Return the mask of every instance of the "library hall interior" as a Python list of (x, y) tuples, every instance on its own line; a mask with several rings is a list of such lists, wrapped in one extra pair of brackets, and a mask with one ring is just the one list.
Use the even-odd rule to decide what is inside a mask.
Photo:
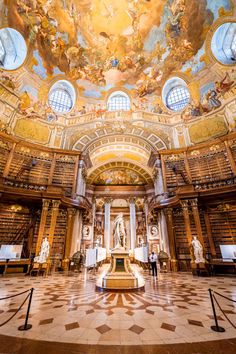
[(0, 354), (236, 354), (236, 0), (0, 0)]

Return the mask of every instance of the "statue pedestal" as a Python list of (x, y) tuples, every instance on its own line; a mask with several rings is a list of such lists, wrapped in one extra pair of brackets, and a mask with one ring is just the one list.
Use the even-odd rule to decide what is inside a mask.
[(102, 278), (102, 282), (100, 285), (97, 281), (96, 287), (101, 290), (106, 290), (110, 291), (123, 290), (131, 291), (144, 290), (144, 282), (135, 275), (132, 271), (130, 267), (129, 251), (124, 249), (120, 248), (119, 249), (115, 249), (111, 251), (111, 264), (109, 269), (106, 275)]

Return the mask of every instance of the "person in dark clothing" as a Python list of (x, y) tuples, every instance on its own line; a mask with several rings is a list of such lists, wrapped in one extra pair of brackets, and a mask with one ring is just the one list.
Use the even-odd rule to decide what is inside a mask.
[(151, 264), (152, 272), (152, 276), (157, 276), (157, 255), (153, 252), (152, 252), (149, 258)]

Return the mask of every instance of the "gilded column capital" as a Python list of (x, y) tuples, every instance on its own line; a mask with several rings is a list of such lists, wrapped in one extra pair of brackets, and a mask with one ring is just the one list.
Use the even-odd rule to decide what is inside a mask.
[(73, 217), (76, 213), (77, 211), (77, 209), (73, 208), (67, 208), (67, 213), (69, 218)]
[(42, 199), (42, 208), (43, 210), (47, 210), (50, 204), (50, 200), (48, 199)]
[(109, 197), (105, 197), (107, 198), (104, 198), (104, 203), (107, 204), (111, 204), (113, 200), (113, 199)]
[(59, 208), (59, 206), (61, 202), (58, 200), (52, 200), (52, 208), (55, 209)]
[(127, 200), (129, 204), (135, 204), (137, 199), (138, 198), (133, 197), (129, 197)]
[(193, 208), (198, 208), (198, 200), (199, 199), (195, 198), (190, 200), (190, 204), (192, 207)]
[(172, 218), (173, 214), (173, 210), (171, 208), (167, 208), (166, 207), (165, 212), (168, 218)]
[(190, 201), (186, 200), (181, 200), (181, 205), (184, 211), (188, 211), (189, 203), (188, 202)]

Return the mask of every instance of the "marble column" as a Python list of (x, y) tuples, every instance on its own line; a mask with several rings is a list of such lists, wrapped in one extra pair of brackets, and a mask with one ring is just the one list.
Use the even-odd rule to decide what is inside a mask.
[(129, 199), (130, 213), (130, 248), (133, 255), (134, 249), (136, 246), (136, 211), (135, 202), (135, 198), (131, 198)]
[(74, 222), (74, 218), (77, 210), (73, 208), (67, 208), (67, 228), (65, 244), (64, 253), (63, 265), (63, 269), (67, 270), (69, 266), (69, 262), (71, 246), (72, 242), (72, 237)]
[(104, 239), (105, 247), (107, 251), (107, 255), (109, 253), (110, 249), (111, 245), (110, 247), (111, 239), (110, 241), (111, 227), (110, 215), (111, 201), (113, 201), (109, 198), (107, 198), (105, 199), (104, 210), (105, 215), (104, 218)]
[(40, 222), (38, 235), (36, 247), (35, 255), (38, 256), (41, 248), (41, 245), (44, 234), (44, 230), (45, 228), (48, 211), (49, 206), (50, 204), (50, 200), (46, 199), (43, 199), (42, 202), (43, 202), (42, 207), (41, 217)]
[(170, 255), (169, 241), (168, 236), (167, 226), (166, 219), (165, 215), (163, 210), (162, 209), (159, 213), (159, 219), (161, 235), (161, 249), (169, 255)]
[(83, 160), (81, 160), (79, 161), (78, 170), (78, 174), (77, 183), (76, 194), (81, 196), (85, 196), (85, 191), (86, 187), (85, 182), (85, 165)]
[(192, 237), (190, 221), (189, 212), (189, 207), (188, 200), (182, 200), (181, 203), (181, 207), (182, 205), (184, 219), (186, 235), (190, 251), (191, 261), (192, 264), (194, 262), (193, 258), (192, 245)]
[(96, 209), (96, 198), (93, 198), (92, 205), (92, 226), (91, 239), (92, 245), (94, 242), (94, 229), (95, 225)]
[(48, 239), (50, 246), (50, 254), (51, 254), (53, 243), (54, 234), (56, 225), (57, 217), (59, 212), (59, 208), (60, 202), (59, 200), (52, 200), (52, 209), (50, 225), (49, 232), (49, 241)]
[(156, 196), (160, 196), (160, 199), (163, 199), (164, 197), (164, 184), (162, 172), (162, 167), (161, 160), (159, 159), (157, 159), (154, 166), (153, 176), (154, 178), (154, 184), (155, 194)]
[(80, 210), (76, 210), (75, 212), (74, 219), (74, 223), (72, 231), (71, 241), (71, 245), (69, 253), (69, 257), (72, 257), (76, 252), (80, 251), (81, 246), (82, 234), (82, 211)]
[(171, 269), (172, 271), (176, 271), (178, 270), (178, 266), (176, 256), (175, 236), (174, 234), (173, 215), (172, 209), (170, 208), (166, 208), (165, 211), (167, 218), (167, 226), (169, 239), (170, 257)]
[(148, 206), (148, 202), (145, 198), (144, 203), (144, 210), (145, 216), (146, 232), (146, 242), (149, 242), (149, 236), (148, 221), (148, 212), (149, 214)]

